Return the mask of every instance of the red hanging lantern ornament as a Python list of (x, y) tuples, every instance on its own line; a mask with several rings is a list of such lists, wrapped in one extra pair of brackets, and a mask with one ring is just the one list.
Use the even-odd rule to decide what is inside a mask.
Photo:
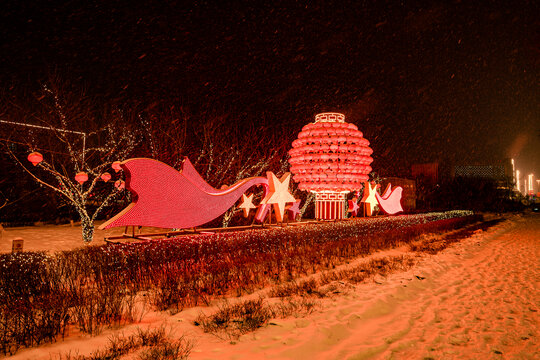
[(43, 157), (41, 153), (37, 152), (33, 152), (28, 155), (27, 159), (35, 166), (38, 164), (42, 161), (43, 161)]
[(315, 122), (306, 125), (299, 134), (297, 140), (293, 141), (289, 162), (291, 166), (290, 170), (294, 175), (293, 179), (299, 183), (299, 189), (315, 192), (316, 196), (316, 217), (320, 219), (339, 219), (344, 217), (345, 194), (360, 189), (363, 183), (369, 179), (368, 174), (372, 171), (370, 165), (373, 160), (371, 155), (373, 151), (369, 146), (369, 142), (358, 129), (356, 125), (345, 122), (345, 115), (338, 113), (323, 113), (315, 115)]
[(124, 189), (125, 187), (125, 182), (122, 180), (117, 180), (114, 185), (115, 185), (115, 186), (119, 191)]
[(116, 161), (112, 163), (112, 168), (116, 171), (114, 172), (119, 172), (121, 169), (121, 165), (120, 167), (121, 162), (120, 161)]
[(104, 173), (99, 177), (105, 182), (108, 182), (112, 177), (110, 173), (106, 172)]
[(78, 183), (82, 185), (83, 184), (88, 180), (88, 176), (87, 173), (83, 172), (80, 172), (76, 174), (75, 179)]

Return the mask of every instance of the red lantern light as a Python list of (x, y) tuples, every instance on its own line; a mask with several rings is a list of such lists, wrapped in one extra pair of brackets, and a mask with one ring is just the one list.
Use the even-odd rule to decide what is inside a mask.
[(121, 165), (120, 167), (121, 162), (120, 161), (116, 161), (112, 163), (112, 167), (115, 171), (116, 172), (120, 171), (121, 169)]
[(356, 125), (345, 122), (345, 115), (338, 113), (323, 113), (316, 115), (314, 123), (307, 124), (298, 135), (298, 139), (293, 142), (292, 148), (289, 152), (291, 168), (295, 181), (299, 182), (299, 189), (316, 192), (316, 218), (333, 219), (344, 217), (344, 211), (345, 193), (359, 189), (361, 183), (368, 180), (368, 174), (372, 171), (370, 165), (373, 160), (370, 155), (374, 152), (369, 146), (369, 142), (358, 129)]
[(43, 159), (43, 157), (41, 153), (37, 152), (33, 152), (28, 155), (27, 159), (35, 166), (40, 163)]
[(125, 182), (121, 180), (117, 180), (114, 185), (115, 185), (115, 187), (119, 190), (121, 190), (125, 188)]
[(108, 182), (112, 177), (110, 173), (106, 172), (101, 175), (101, 179), (105, 182)]
[(84, 172), (80, 172), (76, 174), (75, 179), (78, 183), (82, 185), (82, 184), (88, 180), (88, 175)]

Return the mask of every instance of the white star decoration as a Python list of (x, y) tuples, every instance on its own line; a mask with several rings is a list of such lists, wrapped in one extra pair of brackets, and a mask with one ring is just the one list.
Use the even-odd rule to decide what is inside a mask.
[(243, 210), (244, 214), (244, 217), (248, 217), (251, 209), (255, 209), (257, 207), (252, 203), (254, 194), (249, 194), (251, 195), (247, 196), (244, 194), (242, 194), (242, 202), (238, 207)]
[(290, 193), (288, 189), (290, 181), (291, 173), (285, 173), (280, 180), (271, 172), (267, 172), (267, 175), (269, 183), (269, 192), (265, 198), (261, 202), (261, 204), (273, 204), (274, 209), (277, 221), (282, 223), (286, 204), (296, 202), (296, 200)]
[(371, 216), (374, 208), (378, 203), (378, 202), (375, 196), (376, 190), (378, 186), (379, 185), (375, 184), (374, 185), (372, 189), (370, 182), (366, 182), (365, 185), (363, 198), (360, 200), (366, 204), (366, 214), (367, 216)]

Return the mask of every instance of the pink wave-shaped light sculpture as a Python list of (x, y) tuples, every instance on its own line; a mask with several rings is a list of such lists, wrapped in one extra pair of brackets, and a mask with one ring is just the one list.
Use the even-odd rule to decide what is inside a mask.
[(244, 179), (225, 189), (215, 189), (204, 180), (186, 157), (183, 162), (180, 172), (160, 161), (146, 158), (140, 158), (128, 159), (120, 164), (126, 175), (126, 187), (132, 194), (134, 201), (119, 213), (98, 228), (103, 229), (124, 226), (138, 226), (168, 228), (189, 228), (199, 226), (216, 218), (232, 207), (245, 191), (255, 185), (263, 185), (266, 193), (268, 186), (268, 179), (263, 177), (252, 177)]

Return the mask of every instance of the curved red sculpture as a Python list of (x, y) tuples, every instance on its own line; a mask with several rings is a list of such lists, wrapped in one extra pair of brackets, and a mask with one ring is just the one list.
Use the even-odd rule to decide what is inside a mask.
[(362, 188), (362, 183), (369, 179), (368, 175), (372, 169), (370, 165), (373, 160), (371, 155), (373, 151), (369, 146), (369, 142), (358, 129), (356, 125), (345, 122), (345, 115), (338, 113), (322, 113), (316, 115), (314, 123), (307, 124), (298, 135), (298, 139), (292, 143), (293, 148), (289, 151), (290, 157), (291, 171), (294, 175), (294, 180), (299, 183), (299, 189), (316, 192), (316, 217), (320, 219), (339, 219), (344, 217), (345, 193)]
[(118, 214), (100, 226), (99, 229), (104, 229), (121, 226), (137, 226), (171, 228), (187, 228), (199, 226), (216, 218), (229, 209), (241, 196), (246, 190), (255, 185), (264, 185), (266, 190), (268, 186), (268, 178), (254, 177), (244, 179), (225, 189), (219, 190), (214, 188), (204, 181), (186, 157), (179, 171), (159, 161), (145, 158), (135, 158), (122, 162), (121, 166), (126, 175), (126, 187), (132, 194), (133, 202)]

